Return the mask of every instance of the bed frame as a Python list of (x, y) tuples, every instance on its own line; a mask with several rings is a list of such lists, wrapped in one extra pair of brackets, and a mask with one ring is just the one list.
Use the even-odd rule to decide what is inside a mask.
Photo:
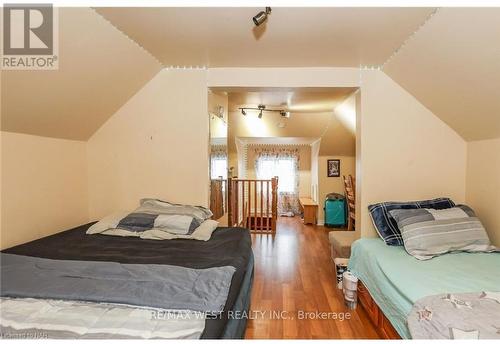
[(380, 309), (371, 296), (368, 290), (361, 281), (358, 281), (358, 300), (361, 305), (367, 313), (369, 318), (375, 327), (378, 333), (382, 339), (401, 339), (398, 333), (384, 314)]

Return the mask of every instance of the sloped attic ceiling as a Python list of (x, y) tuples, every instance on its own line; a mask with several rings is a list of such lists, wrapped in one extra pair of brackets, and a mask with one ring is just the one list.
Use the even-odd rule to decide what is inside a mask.
[[(266, 26), (255, 31), (250, 19), (260, 8), (101, 8), (97, 9), (111, 24), (90, 8), (62, 8), (60, 12), (60, 66), (58, 71), (1, 71), (1, 130), (46, 136), (85, 140), (158, 71), (165, 65), (247, 66), (341, 66), (382, 65), (396, 49), (398, 53), (385, 64), (383, 70), (468, 141), (500, 137), (500, 17), (500, 8), (442, 8), (412, 37), (401, 47), (403, 43), (435, 9), (422, 8), (275, 8)], [(143, 49), (112, 25), (117, 27), (147, 49)], [(153, 53), (160, 63), (146, 51)]]
[[(226, 88), (228, 95), (229, 116), (228, 137), (236, 137), (241, 140), (245, 138), (295, 138), (300, 137), (304, 139), (308, 138), (315, 141), (321, 137), (320, 155), (338, 155), (353, 156), (355, 152), (355, 132), (348, 128), (334, 113), (334, 109), (338, 108), (357, 88), (317, 88), (291, 88), (287, 89), (277, 88)], [(242, 115), (238, 107), (245, 106), (254, 107), (262, 103), (269, 109), (285, 109), (291, 111), (291, 117), (284, 120), (278, 112), (266, 112), (261, 119), (257, 119), (257, 111), (247, 109), (247, 115)], [(230, 138), (228, 145), (234, 145)]]
[(309, 67), (330, 66), (339, 67), (382, 64), (425, 19), (435, 9), (427, 8), (290, 8), (278, 7), (274, 8), (266, 24), (255, 28), (251, 18), (263, 8), (115, 8), (95, 9), (121, 30), (138, 42), (154, 55), (165, 65), (204, 65), (210, 67)]
[(86, 140), (122, 105), (161, 69), (161, 64), (154, 58), (94, 11), (88, 8), (59, 8), (59, 71), (2, 71), (1, 90), (1, 130), (67, 139)]
[(383, 70), (441, 119), (467, 140), (476, 140), (500, 137), (500, 8), (442, 8), (417, 32), (387, 64)]
[(486, 139), (500, 136), (500, 74), (500, 8), (442, 8), (428, 20), (436, 9), (428, 8), (275, 8), (264, 28), (254, 28), (250, 18), (262, 8), (98, 8), (100, 13), (155, 55), (165, 65), (206, 65), (210, 67), (337, 66), (382, 65), (384, 71), (457, 132), (466, 140)]

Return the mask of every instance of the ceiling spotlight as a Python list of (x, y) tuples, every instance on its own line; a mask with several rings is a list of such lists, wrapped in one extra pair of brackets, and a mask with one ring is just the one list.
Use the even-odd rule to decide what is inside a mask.
[(259, 113), (258, 118), (261, 119), (263, 115), (263, 110), (261, 109)]
[(241, 111), (242, 115), (246, 116), (246, 112), (245, 109), (241, 109)]
[(271, 7), (265, 7), (265, 11), (261, 11), (256, 15), (253, 17), (253, 21), (256, 26), (260, 26), (262, 24), (267, 20), (268, 16), (271, 12)]
[(281, 116), (285, 118), (289, 118), (290, 117), (290, 113), (289, 111), (281, 110), (280, 113)]

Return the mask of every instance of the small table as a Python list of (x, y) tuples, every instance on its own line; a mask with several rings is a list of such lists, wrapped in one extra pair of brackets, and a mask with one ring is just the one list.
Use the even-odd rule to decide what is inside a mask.
[(315, 202), (310, 198), (299, 198), (299, 202), (303, 210), (304, 218), (304, 224), (316, 224), (317, 222), (317, 216), (318, 204)]

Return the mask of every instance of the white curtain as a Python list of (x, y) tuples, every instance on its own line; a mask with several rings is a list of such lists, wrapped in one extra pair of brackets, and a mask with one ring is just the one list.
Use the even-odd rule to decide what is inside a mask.
[(298, 167), (299, 161), (299, 150), (294, 148), (259, 147), (255, 149), (255, 166), (257, 179), (270, 179), (276, 176), (278, 177), (278, 213), (281, 215), (291, 213), (295, 215), (300, 213), (298, 198), (299, 182), (299, 171)]

